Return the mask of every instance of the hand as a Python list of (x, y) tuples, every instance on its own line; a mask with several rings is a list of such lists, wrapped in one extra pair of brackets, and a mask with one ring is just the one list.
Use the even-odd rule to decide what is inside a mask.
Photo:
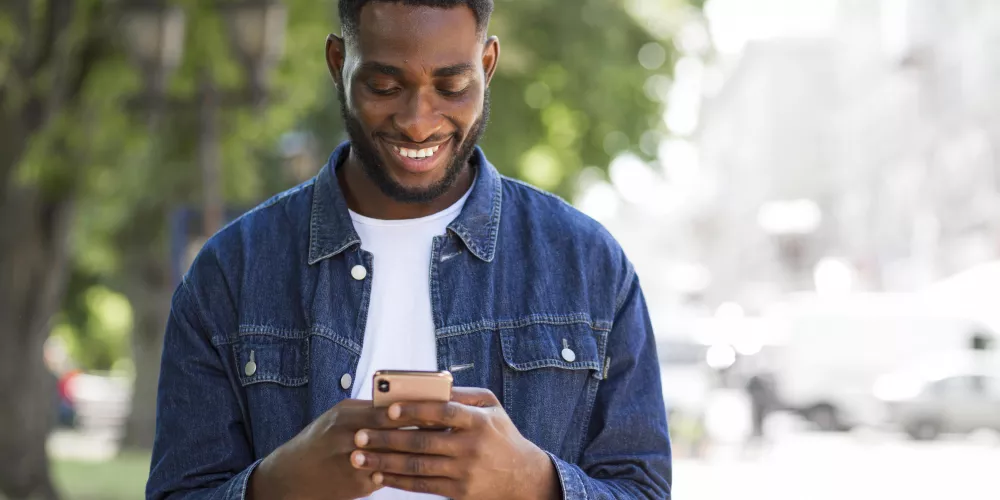
[(402, 426), (443, 427), (450, 431), (420, 430), (388, 430), (362, 429), (355, 434), (355, 443), (359, 449), (352, 456), (352, 463), (371, 474), (374, 483), (403, 490), (436, 494), (455, 499), (547, 499), (560, 497), (560, 489), (554, 466), (547, 454), (520, 434), (493, 393), (484, 389), (454, 388), (451, 403), (396, 403), (388, 408), (388, 417)]
[(354, 448), (354, 435), (359, 428), (375, 428), (394, 429), (399, 427), (398, 423), (388, 419), (386, 409), (373, 407), (371, 401), (348, 400), (339, 403), (318, 418), (289, 441), (275, 450), (263, 460), (251, 475), (247, 497), (256, 500), (287, 499), (354, 499), (367, 496), (381, 487), (373, 482), (370, 473), (361, 471), (350, 463), (350, 455)]

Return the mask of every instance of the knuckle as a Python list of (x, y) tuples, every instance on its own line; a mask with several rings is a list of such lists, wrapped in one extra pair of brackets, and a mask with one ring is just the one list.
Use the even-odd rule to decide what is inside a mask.
[(430, 447), (430, 438), (426, 433), (417, 431), (412, 435), (410, 444), (413, 450), (417, 452), (426, 452)]
[(390, 421), (386, 412), (382, 411), (376, 411), (371, 415), (371, 419), (376, 427), (380, 428), (384, 428), (389, 427), (389, 423)]
[(421, 478), (414, 478), (412, 485), (414, 491), (421, 492), (429, 492), (431, 489), (431, 485), (429, 481), (425, 479)]
[(444, 420), (449, 421), (453, 421), (457, 418), (458, 414), (458, 405), (453, 403), (449, 403), (444, 406), (443, 414), (444, 412)]
[(424, 473), (426, 468), (423, 462), (418, 456), (412, 456), (405, 459), (405, 468), (407, 472), (413, 475), (420, 475)]
[(493, 405), (499, 405), (500, 403), (497, 397), (492, 391), (488, 389), (484, 389), (484, 399), (488, 401)]

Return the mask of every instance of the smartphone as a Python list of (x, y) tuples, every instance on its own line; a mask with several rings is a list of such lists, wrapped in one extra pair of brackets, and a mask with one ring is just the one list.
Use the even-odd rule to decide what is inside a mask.
[(447, 371), (413, 371), (379, 370), (373, 375), (372, 398), (374, 407), (387, 407), (396, 402), (408, 401), (431, 402), (450, 402), (453, 382), (452, 374)]

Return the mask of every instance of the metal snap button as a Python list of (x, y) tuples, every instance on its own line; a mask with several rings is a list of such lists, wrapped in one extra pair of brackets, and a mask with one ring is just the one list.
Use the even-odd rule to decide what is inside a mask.
[(354, 279), (359, 281), (365, 279), (367, 275), (367, 271), (365, 267), (361, 265), (355, 265), (351, 270), (351, 274)]

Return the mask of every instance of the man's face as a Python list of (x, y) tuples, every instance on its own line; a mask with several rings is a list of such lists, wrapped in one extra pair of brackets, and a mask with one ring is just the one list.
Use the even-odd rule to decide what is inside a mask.
[(465, 6), (444, 9), (373, 1), (362, 8), (356, 39), (344, 46), (336, 41), (328, 43), (327, 58), (334, 77), (339, 83), (338, 94), (353, 152), (368, 176), (386, 195), (400, 202), (429, 202), (452, 187), (471, 155), (488, 119), (489, 107), (487, 85), (495, 67), (499, 44), (494, 38), (484, 43), (478, 32), (473, 12)]

